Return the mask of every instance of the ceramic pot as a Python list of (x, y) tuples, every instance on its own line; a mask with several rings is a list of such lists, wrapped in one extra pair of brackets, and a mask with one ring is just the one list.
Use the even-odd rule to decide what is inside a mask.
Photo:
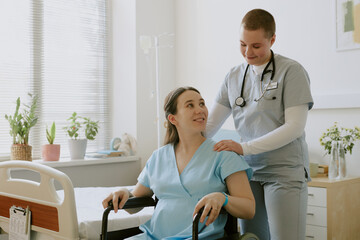
[(60, 157), (60, 144), (46, 144), (42, 146), (42, 157), (44, 161), (58, 161)]
[(78, 140), (73, 139), (69, 139), (68, 142), (69, 146), (70, 156), (72, 160), (77, 159), (84, 159), (86, 151), (87, 143), (87, 139), (76, 139)]
[(13, 144), (11, 147), (11, 160), (21, 160), (32, 161), (32, 146), (24, 144)]

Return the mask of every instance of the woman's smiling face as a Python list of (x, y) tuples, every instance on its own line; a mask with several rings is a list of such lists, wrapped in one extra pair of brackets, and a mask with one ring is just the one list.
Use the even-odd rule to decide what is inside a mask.
[(200, 94), (196, 92), (191, 90), (187, 90), (180, 95), (177, 100), (177, 112), (174, 116), (174, 120), (173, 124), (177, 127), (178, 131), (184, 130), (188, 130), (192, 131), (201, 132), (205, 131), (208, 114), (208, 110), (203, 99)]
[(272, 38), (267, 38), (264, 30), (262, 29), (252, 30), (248, 30), (241, 26), (240, 31), (240, 49), (241, 53), (247, 62), (248, 64), (258, 66), (262, 65), (266, 63), (270, 60), (271, 56), (271, 52), (270, 50), (276, 38), (275, 33)]

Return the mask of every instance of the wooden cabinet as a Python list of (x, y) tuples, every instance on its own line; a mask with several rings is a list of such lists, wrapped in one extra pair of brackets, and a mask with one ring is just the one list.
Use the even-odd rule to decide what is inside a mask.
[(313, 178), (311, 182), (308, 183), (308, 205), (307, 216), (306, 239), (323, 240), (349, 240), (360, 239), (360, 178), (349, 178), (338, 180), (330, 180), (327, 178)]

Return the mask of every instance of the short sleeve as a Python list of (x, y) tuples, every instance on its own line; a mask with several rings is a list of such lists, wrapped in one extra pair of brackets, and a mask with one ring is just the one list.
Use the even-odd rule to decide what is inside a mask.
[(139, 175), (137, 179), (139, 183), (146, 187), (151, 188), (150, 185), (150, 181), (149, 170), (151, 162), (151, 158), (152, 160), (154, 153), (149, 159), (146, 164), (145, 166)]
[(228, 84), (230, 72), (226, 75), (225, 79), (221, 85), (220, 89), (216, 97), (216, 102), (228, 108), (231, 108), (230, 101), (229, 103), (228, 88)]
[(288, 71), (286, 74), (286, 80), (284, 83), (284, 107), (286, 108), (304, 104), (308, 104), (309, 111), (313, 106), (313, 101), (310, 88), (310, 80), (308, 74), (304, 68), (298, 63), (295, 63), (290, 66)]
[(220, 173), (222, 181), (225, 182), (225, 179), (232, 174), (236, 172), (242, 171), (246, 171), (247, 176), (249, 181), (250, 180), (253, 174), (253, 170), (252, 169), (247, 163), (244, 159), (243, 156), (241, 156), (233, 152), (225, 151), (222, 152), (221, 160), (222, 159), (220, 170)]

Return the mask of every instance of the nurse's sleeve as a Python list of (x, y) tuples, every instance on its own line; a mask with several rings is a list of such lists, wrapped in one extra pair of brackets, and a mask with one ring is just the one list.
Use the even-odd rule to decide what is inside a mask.
[(223, 105), (216, 102), (215, 102), (210, 112), (207, 123), (206, 128), (205, 137), (209, 138), (213, 137), (223, 124), (230, 115), (231, 113), (231, 109)]
[(283, 125), (276, 129), (261, 137), (248, 142), (240, 143), (243, 149), (243, 155), (249, 155), (262, 153), (277, 149), (291, 142), (303, 134), (306, 123), (308, 110), (308, 105), (305, 104), (285, 109), (285, 122)]
[(229, 78), (231, 71), (226, 75), (225, 80), (224, 80), (216, 97), (215, 103), (213, 105), (210, 111), (210, 112), (207, 123), (205, 135), (208, 139), (209, 138), (213, 137), (223, 124), (230, 115), (231, 113), (231, 106), (229, 100)]

